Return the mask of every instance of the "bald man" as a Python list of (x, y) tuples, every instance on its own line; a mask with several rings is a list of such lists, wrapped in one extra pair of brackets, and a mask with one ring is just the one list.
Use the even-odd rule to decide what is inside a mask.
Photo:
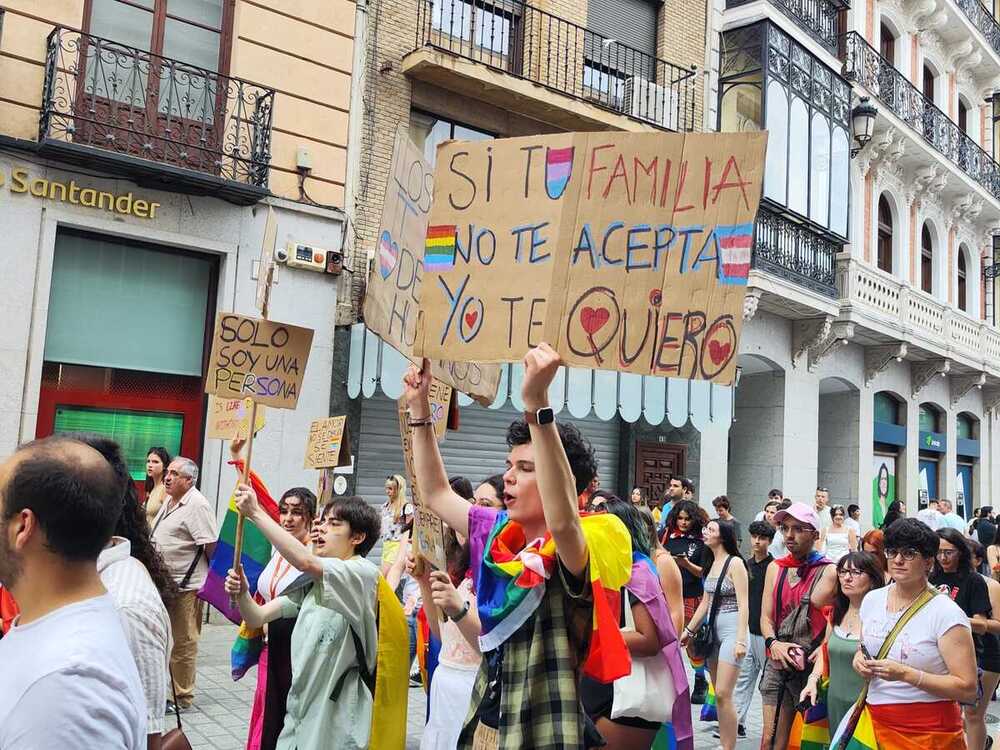
[(146, 707), (139, 677), (114, 601), (102, 584), (96, 569), (97, 556), (108, 543), (121, 509), (123, 494), (110, 465), (96, 450), (78, 441), (55, 437), (27, 443), (0, 465), (0, 578), (18, 603), (22, 612), (0, 645), (0, 750), (30, 750), (61, 747), (142, 750), (146, 747)]

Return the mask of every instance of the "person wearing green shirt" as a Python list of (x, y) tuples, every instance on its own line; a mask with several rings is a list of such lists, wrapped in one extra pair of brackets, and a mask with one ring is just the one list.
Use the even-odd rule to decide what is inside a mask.
[(376, 597), (380, 569), (365, 558), (379, 537), (380, 523), (379, 512), (359, 497), (336, 499), (325, 508), (312, 533), (312, 552), (283, 529), (262, 509), (251, 486), (238, 485), (235, 503), (247, 520), (255, 524), (283, 558), (308, 577), (305, 585), (289, 587), (286, 593), (261, 606), (249, 596), (246, 579), (230, 569), (225, 586), (229, 595), (237, 595), (240, 612), (249, 628), (258, 628), (280, 617), (297, 617), (291, 638), (292, 680), (288, 696), (284, 727), (277, 741), (277, 750), (317, 750), (328, 748), (335, 740), (336, 747), (347, 750), (368, 748), (374, 699), (365, 677), (375, 672), (377, 652)]

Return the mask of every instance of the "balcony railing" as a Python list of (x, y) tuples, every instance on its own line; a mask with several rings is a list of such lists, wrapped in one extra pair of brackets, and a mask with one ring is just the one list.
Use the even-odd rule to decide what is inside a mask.
[(895, 115), (905, 122), (929, 144), (996, 198), (1000, 200), (1000, 165), (965, 133), (942, 111), (930, 101), (899, 71), (873, 48), (855, 31), (844, 36), (844, 75), (848, 80), (858, 82), (890, 109)]
[(481, 0), (417, 0), (417, 48), (429, 46), (530, 81), (562, 94), (672, 130), (687, 131), (694, 129), (695, 94), (697, 81), (694, 68), (684, 68), (595, 33), (574, 23), (520, 2), (504, 0), (488, 3)]
[(159, 56), (109, 40), (58, 27), (48, 37), (39, 139), (42, 148), (116, 166), (133, 176), (177, 185), (180, 191), (207, 192), (238, 202), (251, 202), (267, 192), (274, 91), (189, 64)]
[[(769, 0), (779, 9), (812, 37), (831, 54), (836, 55), (841, 32), (839, 12), (841, 8), (847, 7), (846, 3), (835, 2), (831, 0)], [(755, 0), (727, 0), (726, 9), (739, 7)]]
[(752, 267), (791, 281), (801, 286), (831, 298), (837, 299), (836, 276), (836, 256), (843, 247), (803, 224), (797, 223), (761, 207), (757, 215), (752, 260)]
[(955, 0), (956, 4), (960, 7), (970, 21), (983, 35), (994, 51), (1000, 54), (1000, 25), (990, 11), (978, 0)]

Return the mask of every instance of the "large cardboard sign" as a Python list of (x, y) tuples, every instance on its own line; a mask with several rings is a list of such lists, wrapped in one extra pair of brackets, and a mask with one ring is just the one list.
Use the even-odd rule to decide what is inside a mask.
[[(397, 408), (406, 477), (411, 491), (415, 512), (412, 538), (414, 553), (439, 570), (447, 570), (447, 563), (444, 551), (443, 528), (442, 522), (424, 503), (416, 477), (413, 462), (413, 429), (427, 429), (408, 427), (408, 408), (402, 396), (397, 403)], [(438, 423), (435, 421), (435, 432)], [(446, 417), (442, 422), (447, 423)], [(447, 407), (444, 412), (447, 416)]]
[[(231, 440), (248, 438), (250, 434), (250, 417), (253, 399), (225, 399), (210, 395), (208, 400), (207, 419), (207, 438)], [(258, 404), (253, 432), (256, 432), (263, 428), (266, 422), (266, 407)]]
[(333, 468), (350, 464), (349, 445), (349, 439), (346, 426), (346, 416), (337, 416), (312, 421), (306, 447), (304, 468)]
[[(390, 175), (387, 186), (373, 267), (369, 274), (363, 308), (363, 315), (366, 326), (405, 356), (418, 364), (420, 360), (413, 351), (420, 324), (420, 297), (423, 273), (423, 253), (433, 188), (433, 169), (424, 159), (422, 151), (412, 142), (404, 128), (400, 127), (396, 134)], [(487, 406), (495, 399), (501, 373), (497, 366), (471, 362), (432, 361), (432, 376), (464, 392)]]
[(756, 216), (760, 196), (767, 133), (693, 134), (596, 132), (549, 135), (475, 142), (447, 142), (438, 146), (434, 198), (425, 241), (422, 318), (414, 351), (428, 357), (470, 362), (515, 362), (542, 340), (553, 345), (569, 365), (732, 383)]
[(217, 317), (206, 382), (206, 392), (225, 398), (251, 398), (258, 403), (277, 408), (295, 408), (301, 388), (313, 336), (313, 330), (292, 325), (230, 313), (220, 312)]

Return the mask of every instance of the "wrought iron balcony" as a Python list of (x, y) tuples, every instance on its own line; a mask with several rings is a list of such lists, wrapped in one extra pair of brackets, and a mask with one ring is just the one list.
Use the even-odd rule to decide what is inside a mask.
[(138, 183), (190, 193), (211, 194), (243, 205), (255, 202), (267, 194), (274, 91), (182, 62), (154, 55), (116, 42), (56, 26), (48, 37), (43, 97), (39, 136), (40, 150), (61, 159), (100, 166), (135, 179)]
[(899, 71), (873, 48), (855, 31), (844, 36), (844, 77), (862, 85), (900, 119), (906, 123), (929, 144), (1000, 201), (1000, 165), (965, 133), (948, 116), (929, 100)]
[[(836, 2), (832, 0), (771, 0), (769, 1), (812, 37), (831, 54), (836, 55), (840, 36), (842, 32), (839, 11), (850, 6), (845, 2)], [(754, 1), (755, 0), (727, 0), (726, 9), (736, 8)]]
[(807, 225), (792, 221), (761, 206), (757, 215), (751, 267), (764, 271), (831, 298), (837, 299), (836, 276), (836, 255), (843, 247)]
[(515, 0), (417, 0), (417, 49), (430, 48), (483, 64), (507, 74), (538, 84), (558, 93), (671, 130), (688, 131), (694, 129), (694, 112), (697, 81), (694, 67), (682, 67), (650, 55), (615, 40), (606, 38), (572, 22)]
[(957, 6), (963, 11), (970, 21), (983, 35), (994, 51), (1000, 54), (1000, 25), (988, 8), (978, 0), (954, 0)]

